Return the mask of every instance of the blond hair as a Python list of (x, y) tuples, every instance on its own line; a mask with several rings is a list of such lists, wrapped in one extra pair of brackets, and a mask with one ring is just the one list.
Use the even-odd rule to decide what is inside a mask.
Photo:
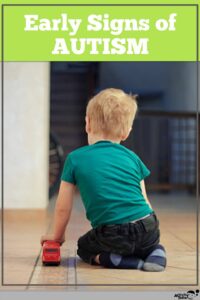
[(136, 96), (129, 95), (125, 93), (119, 89), (110, 88), (102, 91), (92, 98), (87, 105), (86, 114), (89, 118), (92, 131), (95, 134), (102, 134), (106, 137), (117, 138), (121, 138), (129, 134), (134, 119), (137, 111), (137, 107)]

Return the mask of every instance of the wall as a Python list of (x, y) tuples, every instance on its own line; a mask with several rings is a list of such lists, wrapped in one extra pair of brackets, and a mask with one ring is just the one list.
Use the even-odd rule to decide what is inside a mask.
[(168, 90), (166, 94), (165, 105), (166, 109), (172, 111), (170, 110), (185, 111), (197, 111), (197, 63), (170, 63), (170, 70), (168, 84)]
[(11, 63), (4, 63), (4, 204), (5, 208), (45, 208), (48, 202), (48, 168), (49, 126), (49, 63)]
[(158, 109), (170, 111), (174, 110), (181, 111), (196, 111), (197, 97), (197, 84), (196, 75), (197, 63), (167, 62), (121, 62), (117, 63), (111, 62), (105, 62), (100, 65), (100, 88), (112, 87), (116, 87), (124, 89), (128, 92), (131, 91), (134, 93), (159, 91), (163, 92), (164, 96), (161, 100), (149, 101), (145, 101), (145, 103), (139, 103), (139, 106), (145, 109)]

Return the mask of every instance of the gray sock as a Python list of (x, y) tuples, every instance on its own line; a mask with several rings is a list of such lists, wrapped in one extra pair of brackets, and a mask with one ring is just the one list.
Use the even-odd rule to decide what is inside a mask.
[(166, 266), (166, 253), (164, 248), (162, 245), (158, 245), (148, 256), (145, 260), (144, 262), (143, 269), (145, 271), (155, 272), (164, 271), (164, 270)]

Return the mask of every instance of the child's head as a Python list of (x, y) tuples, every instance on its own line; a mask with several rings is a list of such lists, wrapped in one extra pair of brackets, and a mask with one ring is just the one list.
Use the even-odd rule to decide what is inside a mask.
[(87, 133), (96, 135), (101, 136), (106, 139), (117, 140), (125, 140), (128, 136), (132, 128), (133, 121), (135, 117), (137, 111), (137, 107), (136, 96), (129, 95), (125, 93), (119, 89), (110, 88), (102, 91), (92, 98), (89, 102), (87, 106), (86, 113), (86, 129)]

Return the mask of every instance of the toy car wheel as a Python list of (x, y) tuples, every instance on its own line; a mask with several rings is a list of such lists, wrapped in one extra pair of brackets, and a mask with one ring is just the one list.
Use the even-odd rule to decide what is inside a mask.
[(59, 266), (60, 264), (60, 262), (56, 262), (54, 263), (50, 262), (52, 263), (47, 262), (43, 262), (43, 266)]

